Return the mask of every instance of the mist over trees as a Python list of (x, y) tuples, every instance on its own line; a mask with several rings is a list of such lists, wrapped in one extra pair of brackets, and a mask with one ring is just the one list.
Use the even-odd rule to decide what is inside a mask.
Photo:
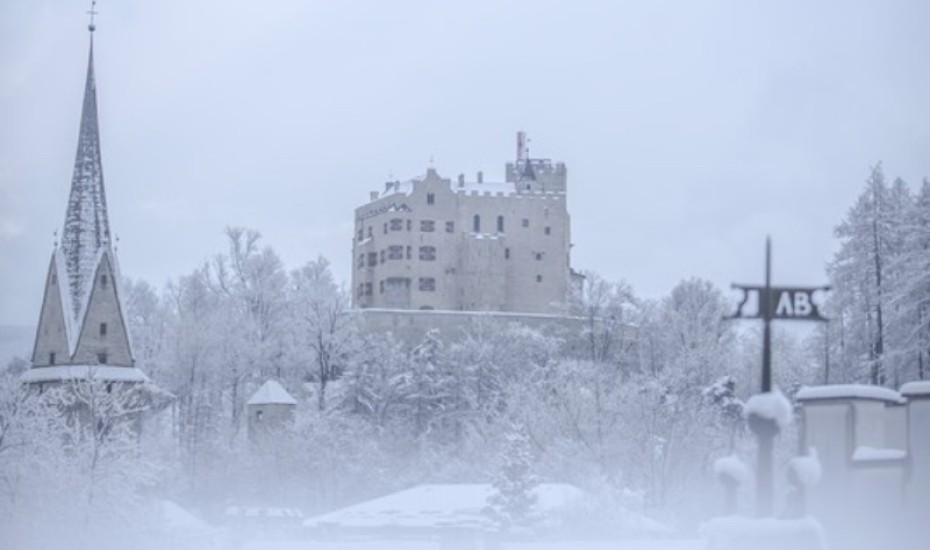
[[(572, 483), (586, 490), (597, 504), (572, 520), (581, 529), (602, 529), (620, 509), (641, 511), (687, 530), (721, 509), (722, 495), (713, 462), (724, 455), (751, 456), (752, 440), (743, 420), (743, 403), (759, 386), (760, 335), (755, 328), (722, 321), (733, 305), (719, 288), (704, 279), (687, 278), (658, 300), (639, 297), (628, 284), (587, 272), (585, 290), (572, 304), (578, 325), (531, 327), (480, 316), (453, 334), (431, 330), (415, 343), (359, 329), (347, 290), (334, 279), (328, 261), (321, 257), (290, 270), (254, 229), (228, 228), (227, 249), (159, 289), (144, 281), (125, 280), (123, 294), (137, 365), (174, 398), (156, 422), (146, 426), (142, 443), (133, 443), (121, 416), (130, 405), (91, 383), (75, 389), (67, 399), (84, 399), (101, 418), (90, 429), (67, 422), (49, 400), (66, 398), (62, 391), (34, 395), (19, 391), (18, 374), (29, 365), (18, 360), (0, 373), (0, 519), (0, 541), (41, 540), (43, 522), (62, 522), (85, 534), (113, 528), (116, 516), (143, 526), (151, 517), (147, 495), (175, 500), (217, 521), (228, 504), (295, 506), (310, 514), (425, 482), (496, 482), (499, 495), (493, 507), (502, 524), (524, 522), (525, 495), (518, 488), (548, 481)], [(880, 164), (873, 169), (860, 196), (835, 231), (841, 247), (827, 267), (833, 290), (823, 308), (832, 321), (806, 339), (774, 329), (774, 380), (790, 398), (804, 384), (860, 382), (893, 386), (927, 376), (930, 344), (930, 181), (914, 193), (900, 178), (888, 185)], [(275, 438), (258, 444), (247, 437), (246, 400), (268, 379), (278, 380), (298, 401), (294, 422)], [(794, 433), (780, 437), (782, 463), (793, 453)]]

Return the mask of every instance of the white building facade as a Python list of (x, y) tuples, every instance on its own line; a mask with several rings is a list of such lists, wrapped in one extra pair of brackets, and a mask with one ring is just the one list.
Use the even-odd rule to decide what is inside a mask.
[(567, 315), (573, 283), (570, 265), (570, 218), (566, 204), (567, 171), (565, 165), (545, 159), (528, 159), (523, 151), (523, 133), (518, 134), (518, 154), (515, 162), (507, 163), (505, 182), (486, 182), (479, 171), (476, 181), (466, 181), (462, 174), (454, 180), (443, 178), (431, 167), (424, 176), (401, 182), (387, 182), (383, 191), (372, 192), (368, 203), (356, 209), (352, 276), (354, 304), (357, 309), (483, 311)]

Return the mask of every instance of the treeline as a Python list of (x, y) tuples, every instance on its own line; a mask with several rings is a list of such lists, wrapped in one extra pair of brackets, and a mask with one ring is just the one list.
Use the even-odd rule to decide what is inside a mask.
[(827, 268), (833, 290), (825, 307), (832, 321), (818, 336), (824, 382), (861, 382), (897, 388), (906, 381), (927, 378), (930, 347), (930, 182), (925, 178), (915, 194), (900, 177), (888, 185), (880, 163), (871, 170), (863, 190), (843, 221), (835, 229), (841, 246)]

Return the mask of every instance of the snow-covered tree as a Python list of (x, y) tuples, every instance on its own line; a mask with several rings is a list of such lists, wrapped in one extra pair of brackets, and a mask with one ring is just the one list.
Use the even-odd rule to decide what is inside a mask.
[(534, 491), (540, 482), (533, 471), (534, 455), (531, 441), (524, 427), (514, 424), (506, 434), (506, 439), (500, 455), (500, 469), (493, 483), (494, 492), (488, 499), (488, 513), (502, 530), (525, 529), (531, 526), (538, 519), (534, 513), (537, 496)]

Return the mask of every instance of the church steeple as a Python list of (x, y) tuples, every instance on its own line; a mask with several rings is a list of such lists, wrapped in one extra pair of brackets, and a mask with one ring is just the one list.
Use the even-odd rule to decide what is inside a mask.
[[(51, 259), (33, 356), (33, 367), (92, 365), (115, 367), (132, 367), (134, 362), (119, 289), (120, 284), (115, 254), (112, 247), (102, 168), (94, 62), (93, 34), (95, 30), (92, 7), (89, 28), (91, 34), (80, 126), (70, 192), (61, 239)], [(51, 370), (41, 376), (52, 376)]]
[(93, 32), (95, 28), (92, 22), (89, 26), (91, 36), (84, 95), (78, 140), (70, 193), (61, 240), (61, 251), (64, 257), (70, 286), (72, 314), (77, 317), (89, 290), (89, 281), (93, 276), (101, 249), (110, 247), (110, 234), (101, 157), (93, 50)]

